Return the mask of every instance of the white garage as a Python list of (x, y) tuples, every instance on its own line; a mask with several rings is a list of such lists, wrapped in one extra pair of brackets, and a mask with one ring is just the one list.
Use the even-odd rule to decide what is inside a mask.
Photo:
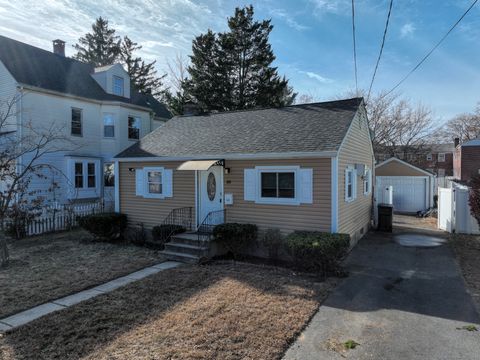
[(393, 188), (393, 204), (395, 212), (408, 213), (415, 213), (429, 208), (433, 206), (433, 191), (435, 178), (433, 174), (397, 158), (391, 158), (375, 166), (376, 182), (376, 204), (385, 202), (385, 189), (391, 185)]

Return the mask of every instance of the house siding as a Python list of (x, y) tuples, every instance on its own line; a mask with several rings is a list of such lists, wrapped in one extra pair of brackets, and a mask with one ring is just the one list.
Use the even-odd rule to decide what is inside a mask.
[[(120, 212), (127, 214), (129, 224), (143, 223), (146, 228), (150, 229), (154, 226), (162, 224), (164, 220), (173, 209), (183, 207), (193, 207), (193, 219), (195, 219), (195, 171), (177, 171), (176, 169), (182, 162), (119, 162), (120, 190)], [(146, 198), (135, 195), (135, 172), (128, 169), (139, 169), (148, 166), (158, 166), (173, 170), (173, 197), (162, 199)]]
[(421, 176), (423, 177), (427, 175), (420, 171), (394, 160), (390, 162), (380, 166), (376, 167), (375, 172), (376, 176)]
[[(6, 113), (6, 102), (12, 100), (17, 93), (17, 84), (15, 80), (6, 68), (0, 60), (0, 113)], [(16, 130), (16, 120), (13, 116), (8, 123), (3, 125), (1, 131), (11, 131)], [(12, 110), (12, 114), (17, 114), (17, 103)]]
[(349, 165), (364, 164), (372, 170), (372, 186), (374, 183), (374, 155), (372, 149), (367, 118), (364, 109), (360, 108), (355, 117), (345, 138), (339, 151), (338, 160), (338, 232), (350, 234), (353, 243), (357, 242), (369, 228), (371, 219), (373, 194), (373, 186), (370, 194), (364, 196), (363, 189), (363, 182), (359, 176), (357, 176), (357, 196), (354, 201), (348, 202), (345, 199), (345, 171)]
[(469, 181), (475, 176), (480, 175), (480, 146), (461, 146), (459, 150), (460, 155), (458, 161), (458, 166), (459, 170), (455, 177), (463, 181)]
[[(224, 193), (233, 193), (233, 205), (226, 205), (227, 217), (227, 222), (252, 223), (257, 224), (260, 230), (264, 230), (268, 228), (279, 228), (284, 234), (297, 230), (322, 231), (330, 231), (331, 215), (331, 158), (317, 158), (313, 159), (226, 161), (225, 166), (230, 169), (230, 174), (224, 174)], [(182, 162), (120, 162), (119, 170), (120, 180), (120, 212), (127, 214), (130, 223), (137, 223), (141, 222), (148, 228), (161, 224), (172, 209), (187, 206), (195, 207), (195, 171), (175, 171)], [(249, 169), (258, 166), (287, 166), (290, 165), (313, 169), (313, 203), (297, 205), (266, 205), (244, 200), (244, 169)], [(173, 170), (173, 197), (165, 199), (148, 199), (135, 195), (135, 172), (128, 169), (142, 168), (146, 166), (161, 166)]]
[[(223, 192), (233, 194), (234, 205), (226, 205), (228, 222), (255, 223), (261, 231), (270, 228), (279, 228), (284, 234), (295, 230), (324, 231), (329, 232), (331, 227), (331, 158), (315, 158), (310, 159), (268, 160), (226, 161), (226, 166), (232, 171), (224, 177), (225, 186)], [(313, 203), (296, 205), (274, 205), (258, 204), (253, 201), (244, 201), (244, 169), (250, 169), (259, 166), (287, 166), (290, 165), (313, 169)]]

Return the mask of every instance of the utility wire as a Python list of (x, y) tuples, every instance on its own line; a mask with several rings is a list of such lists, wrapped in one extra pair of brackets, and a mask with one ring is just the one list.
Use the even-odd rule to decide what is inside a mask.
[(389, 8), (388, 12), (382, 41), (379, 54), (377, 60), (372, 78), (369, 88), (369, 89), (366, 102), (368, 103), (373, 85), (375, 79), (379, 64), (383, 51), (385, 42), (391, 14), (393, 4), (393, 0), (390, 0)]
[(354, 0), (352, 0), (352, 23), (353, 43), (353, 47), (354, 65), (355, 81), (356, 93), (357, 97), (358, 95), (358, 85), (357, 66), (356, 45), (356, 37), (355, 32), (356, 34), (355, 27), (355, 9)]
[(404, 77), (389, 91), (382, 96), (382, 98), (386, 97), (388, 95), (398, 88), (404, 81), (424, 63), (427, 59), (440, 45), (447, 37), (456, 27), (470, 11), (476, 4), (479, 0), (475, 0), (470, 6), (457, 21), (447, 32), (436, 44), (421, 60), (408, 74)]

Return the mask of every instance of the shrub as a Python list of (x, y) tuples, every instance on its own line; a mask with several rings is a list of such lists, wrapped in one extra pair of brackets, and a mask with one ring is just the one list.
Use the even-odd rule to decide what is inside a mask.
[(256, 239), (258, 230), (257, 226), (253, 224), (225, 223), (216, 226), (213, 231), (214, 240), (223, 246), (227, 251), (232, 253), (235, 259)]
[(127, 226), (127, 217), (125, 214), (115, 213), (103, 213), (90, 215), (79, 218), (79, 225), (94, 236), (95, 238), (105, 240), (114, 241), (122, 239)]
[(163, 248), (165, 243), (169, 241), (169, 237), (173, 235), (185, 232), (186, 228), (180, 225), (161, 224), (163, 225), (156, 226), (152, 228), (152, 237), (154, 241), (154, 245)]
[(471, 187), (469, 193), (469, 201), (470, 209), (472, 216), (477, 220), (479, 227), (480, 225), (480, 175), (477, 175), (471, 179), (470, 185)]
[(318, 273), (325, 277), (332, 274), (337, 275), (342, 273), (341, 269), (340, 262), (347, 254), (350, 244), (350, 237), (346, 234), (338, 234), (314, 232), (297, 231), (286, 237), (286, 245), (288, 250), (294, 261), (295, 265), (299, 270)]
[(264, 233), (262, 239), (262, 244), (266, 249), (268, 253), (268, 257), (275, 260), (279, 258), (279, 253), (284, 245), (284, 240), (281, 233), (279, 229), (267, 229)]
[(145, 245), (147, 236), (143, 223), (139, 223), (135, 226), (129, 227), (127, 231), (127, 238), (130, 243), (141, 246)]

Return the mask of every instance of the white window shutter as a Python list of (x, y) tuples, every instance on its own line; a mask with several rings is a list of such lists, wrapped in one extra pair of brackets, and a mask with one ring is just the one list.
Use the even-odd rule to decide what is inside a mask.
[(143, 169), (137, 169), (135, 170), (136, 186), (136, 195), (139, 196), (143, 196), (145, 191), (144, 174), (144, 173)]
[(257, 178), (256, 174), (257, 174), (255, 169), (245, 169), (244, 172), (244, 200), (249, 201), (254, 201), (256, 200), (257, 186)]
[(312, 204), (313, 202), (313, 169), (301, 169), (299, 172), (300, 177), (299, 184), (299, 199), (301, 203), (305, 203)]
[(163, 172), (162, 184), (163, 190), (163, 195), (166, 197), (172, 197), (173, 195), (173, 171), (170, 169), (165, 169)]
[(346, 169), (345, 170), (344, 185), (345, 201), (349, 201), (348, 192), (348, 176), (349, 170), (348, 168)]

